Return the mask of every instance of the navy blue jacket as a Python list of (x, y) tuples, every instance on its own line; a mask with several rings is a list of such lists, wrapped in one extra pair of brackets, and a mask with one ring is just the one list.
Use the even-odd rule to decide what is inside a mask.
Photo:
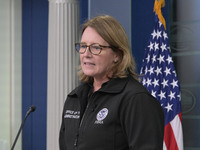
[(164, 125), (164, 112), (159, 102), (137, 81), (131, 76), (126, 77), (128, 78), (114, 78), (103, 84), (99, 90), (91, 94), (91, 86), (86, 83), (80, 85), (68, 95), (67, 100), (65, 101), (62, 118), (62, 125), (61, 123), (59, 142), (60, 146), (60, 150), (162, 150), (163, 145)]

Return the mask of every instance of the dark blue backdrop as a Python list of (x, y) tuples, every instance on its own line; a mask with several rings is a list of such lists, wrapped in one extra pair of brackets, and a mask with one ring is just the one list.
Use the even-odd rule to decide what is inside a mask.
[[(132, 44), (132, 50), (137, 66), (138, 74), (140, 71), (140, 69), (142, 65), (142, 60), (144, 56), (144, 51), (148, 41), (150, 37), (150, 35), (153, 30), (154, 24), (155, 24), (154, 17), (155, 15), (153, 11), (154, 5), (155, 0), (132, 0), (131, 9), (132, 7), (132, 22), (131, 20), (132, 26), (132, 36), (131, 40)], [(167, 33), (169, 30), (169, 0), (164, 2), (166, 3), (166, 5), (162, 10), (165, 21), (166, 19)]]
[(22, 134), (22, 139), (23, 145), (22, 143), (23, 150), (46, 150), (46, 113), (47, 107), (46, 109), (47, 99), (47, 56), (48, 34), (48, 0), (23, 0), (22, 3), (22, 48), (22, 112), (24, 117), (27, 111), (31, 105), (36, 105), (36, 111), (28, 117), (24, 126)]
[[(22, 27), (23, 25), (22, 34), (22, 70), (22, 83), (22, 112), (24, 117), (27, 111), (31, 105), (36, 105), (37, 109), (27, 120), (23, 129), (22, 136), (23, 145), (23, 150), (46, 150), (46, 130), (47, 96), (47, 62), (48, 30), (48, 0), (22, 0)], [(149, 1), (145, 0), (132, 0), (132, 48), (135, 59), (139, 70), (142, 64), (142, 60), (144, 53), (144, 49), (152, 31), (154, 24), (154, 15), (153, 10), (154, 0)], [(88, 8), (88, 0), (80, 0), (80, 15), (82, 24), (86, 18), (87, 20)], [(164, 12), (165, 17), (167, 22), (167, 27), (169, 31), (168, 14), (169, 3), (170, 2), (166, 1), (166, 6)]]

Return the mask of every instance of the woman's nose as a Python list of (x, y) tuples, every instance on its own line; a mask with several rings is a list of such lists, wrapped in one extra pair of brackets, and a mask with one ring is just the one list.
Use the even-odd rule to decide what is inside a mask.
[(90, 48), (88, 47), (87, 47), (84, 54), (86, 56), (91, 56), (93, 54), (90, 52)]

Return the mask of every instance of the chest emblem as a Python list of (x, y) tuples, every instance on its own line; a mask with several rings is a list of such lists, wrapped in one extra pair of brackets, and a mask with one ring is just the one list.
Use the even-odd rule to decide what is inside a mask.
[(103, 108), (103, 109), (99, 111), (96, 117), (97, 121), (96, 119), (95, 124), (103, 124), (103, 119), (105, 119), (108, 114), (108, 109), (107, 108)]

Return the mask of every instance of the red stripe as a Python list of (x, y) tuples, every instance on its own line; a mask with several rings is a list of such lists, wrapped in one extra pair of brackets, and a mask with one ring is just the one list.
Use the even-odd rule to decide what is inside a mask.
[(171, 126), (169, 122), (165, 127), (164, 135), (164, 139), (167, 149), (168, 150), (179, 150), (178, 147), (174, 134)]
[(178, 114), (181, 122), (182, 122), (182, 113), (180, 113)]

